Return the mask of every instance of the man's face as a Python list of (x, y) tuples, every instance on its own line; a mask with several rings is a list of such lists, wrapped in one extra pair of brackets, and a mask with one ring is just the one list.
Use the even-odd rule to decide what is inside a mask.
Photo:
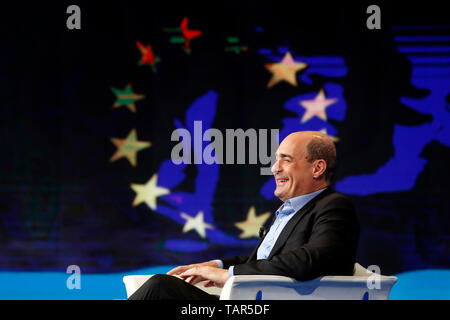
[(285, 201), (291, 198), (305, 194), (310, 192), (309, 189), (313, 180), (312, 171), (312, 164), (307, 162), (306, 157), (306, 144), (304, 139), (294, 139), (287, 137), (280, 145), (276, 153), (276, 161), (272, 168), (272, 172), (274, 175), (276, 182), (276, 188), (274, 193), (280, 200)]

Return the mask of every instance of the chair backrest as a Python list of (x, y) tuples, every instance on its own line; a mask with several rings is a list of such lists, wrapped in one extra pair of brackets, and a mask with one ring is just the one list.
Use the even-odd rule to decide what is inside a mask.
[(394, 276), (387, 276), (379, 274), (376, 274), (360, 265), (359, 263), (355, 263), (353, 277), (361, 277), (366, 279), (366, 285), (367, 289), (368, 289), (363, 297), (364, 300), (375, 300), (373, 299), (382, 300), (388, 300), (390, 292), (394, 284), (397, 282), (398, 278)]

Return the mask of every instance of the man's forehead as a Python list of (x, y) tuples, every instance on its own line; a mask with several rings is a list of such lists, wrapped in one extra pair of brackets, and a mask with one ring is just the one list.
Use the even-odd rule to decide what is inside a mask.
[(304, 151), (306, 141), (302, 139), (287, 139), (282, 141), (278, 148), (276, 152), (276, 155), (280, 156), (281, 154), (288, 155), (292, 157), (293, 157)]
[(287, 157), (294, 158), (301, 155), (303, 151), (303, 149), (302, 145), (298, 144), (296, 145), (288, 145), (290, 146), (280, 145), (279, 147), (275, 153), (275, 156), (279, 158), (282, 157)]

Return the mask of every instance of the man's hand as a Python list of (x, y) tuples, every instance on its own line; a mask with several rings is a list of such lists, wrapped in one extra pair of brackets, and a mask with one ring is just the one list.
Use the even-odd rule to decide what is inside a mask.
[[(217, 263), (211, 260), (211, 261), (204, 262), (202, 263), (194, 264), (179, 266), (167, 272), (168, 275), (179, 276), (188, 270), (198, 267), (209, 267), (218, 269), (218, 267)], [(190, 277), (186, 277), (182, 279), (186, 281), (189, 283), (194, 285), (201, 281), (206, 280), (207, 279), (199, 275), (193, 275)], [(209, 284), (205, 283), (205, 286), (210, 286), (213, 284), (207, 283)]]
[(179, 275), (183, 279), (189, 283), (194, 284), (198, 282), (192, 283), (193, 281), (189, 279), (194, 279), (200, 278), (203, 280), (207, 280), (204, 286), (207, 287), (214, 286), (219, 287), (223, 287), (228, 279), (229, 275), (227, 269), (221, 269), (216, 267), (206, 266), (200, 266), (200, 265), (189, 269)]

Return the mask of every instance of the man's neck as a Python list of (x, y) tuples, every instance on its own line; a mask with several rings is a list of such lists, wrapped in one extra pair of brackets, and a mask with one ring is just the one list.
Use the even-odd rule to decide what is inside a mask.
[(308, 192), (303, 193), (305, 194), (309, 194), (325, 188), (329, 187), (329, 183), (328, 183), (324, 181), (323, 183), (317, 184), (311, 187)]

